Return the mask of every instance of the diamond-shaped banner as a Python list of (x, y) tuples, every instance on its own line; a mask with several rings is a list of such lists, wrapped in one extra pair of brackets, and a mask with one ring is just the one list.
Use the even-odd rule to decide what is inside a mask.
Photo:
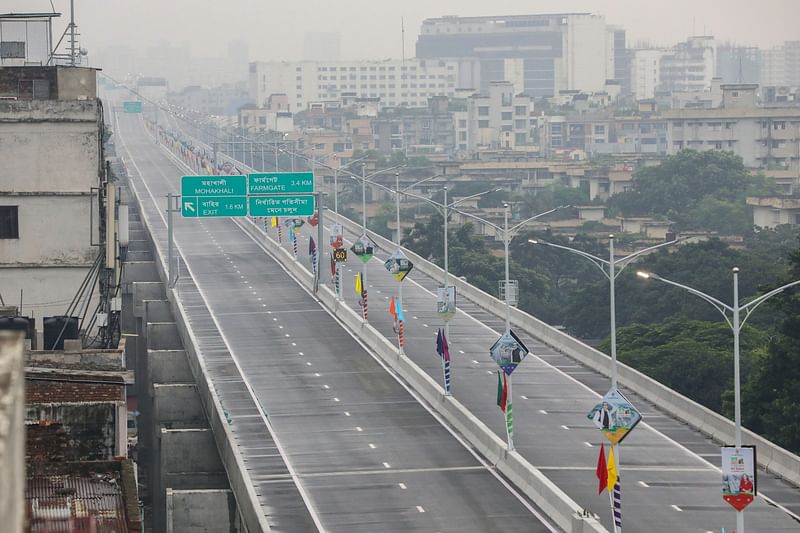
[(618, 389), (611, 389), (593, 409), (586, 415), (612, 444), (618, 444), (629, 434), (642, 419), (641, 415), (638, 411)]
[(413, 268), (413, 264), (402, 251), (398, 248), (384, 263), (385, 268), (389, 271), (398, 282), (402, 282)]
[(513, 331), (504, 334), (494, 343), (490, 349), (490, 356), (507, 375), (511, 375), (519, 363), (528, 355), (529, 351), (522, 341), (515, 335)]
[(363, 263), (367, 263), (373, 257), (375, 245), (365, 233), (351, 246), (351, 250)]

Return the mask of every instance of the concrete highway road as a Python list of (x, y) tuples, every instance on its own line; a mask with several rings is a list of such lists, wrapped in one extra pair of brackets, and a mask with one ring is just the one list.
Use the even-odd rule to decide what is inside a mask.
[[(515, 448), (582, 506), (600, 516), (605, 526), (612, 531), (608, 495), (597, 495), (596, 464), (601, 441), (606, 441), (585, 416), (610, 386), (609, 380), (539, 341), (518, 333), (532, 352), (513, 374)], [(701, 532), (731, 530), (735, 527), (735, 511), (721, 498), (720, 447), (632, 393), (625, 392), (645, 418), (620, 447), (623, 524), (629, 531)], [(504, 419), (496, 404), (496, 366), (487, 351), (504, 330), (504, 322), (461, 297), (458, 314), (450, 323), (450, 342), (453, 365), (454, 395), (502, 438), (506, 437)], [(406, 343), (404, 352), (438, 382), (442, 381), (441, 361), (435, 351), (436, 331), (444, 325), (436, 312), (436, 281), (414, 270), (403, 283)], [(759, 480), (760, 498), (744, 513), (748, 532), (800, 531), (800, 490), (763, 472)], [(367, 267), (370, 323), (396, 344), (393, 320), (388, 311), (389, 298), (397, 294), (398, 284), (382, 265), (392, 250), (380, 250)], [(358, 311), (353, 281), (362, 264), (352, 253), (343, 271), (344, 301)], [(304, 225), (299, 243), (299, 260), (309, 267), (307, 239), (312, 235), (316, 240), (316, 229)], [(323, 281), (329, 281), (329, 257), (323, 258)], [(345, 238), (350, 243), (359, 236), (346, 231)], [(321, 248), (329, 253), (327, 231)], [(283, 246), (290, 250), (285, 228)], [(274, 240), (277, 231), (268, 230)]]
[[(229, 219), (185, 219), (175, 216), (175, 239), (182, 258), (182, 277), (176, 287), (213, 376), (232, 419), (231, 426), (274, 531), (301, 532), (319, 529), (352, 533), (384, 531), (519, 532), (555, 531), (532, 503), (520, 495), (454, 434), (351, 335), (263, 251), (262, 247)], [(179, 192), (179, 177), (187, 172), (161, 149), (144, 130), (140, 116), (118, 114), (114, 124), (117, 148), (128, 168), (132, 184), (143, 205), (142, 215), (157, 231), (158, 252), (165, 254), (165, 194)], [(237, 410), (237, 401), (252, 395), (261, 407), (258, 413)]]

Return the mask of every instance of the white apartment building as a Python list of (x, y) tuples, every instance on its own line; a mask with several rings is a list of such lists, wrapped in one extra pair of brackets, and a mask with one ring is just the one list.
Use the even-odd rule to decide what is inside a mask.
[(761, 51), (761, 58), (760, 81), (762, 86), (775, 86), (800, 87), (800, 41), (787, 41), (782, 45)]
[[(23, 315), (37, 319), (37, 329), (41, 329), (41, 318), (63, 314), (102, 250), (98, 189), (103, 188), (104, 170), (102, 145), (104, 125), (102, 106), (96, 95), (96, 71), (88, 68), (23, 66), (0, 69), (0, 132), (0, 219), (0, 290), (6, 302), (16, 304), (21, 298)], [(91, 317), (98, 300), (98, 291), (94, 291), (94, 297), (84, 305)], [(108, 268), (114, 268), (113, 256)], [(104, 226), (112, 233), (114, 227)]]
[(670, 155), (685, 149), (702, 150), (725, 150), (740, 156), (748, 167), (791, 171), (800, 180), (800, 107), (795, 106), (779, 107), (775, 106), (759, 107), (756, 102), (758, 84), (730, 84), (722, 86), (723, 97), (721, 107), (708, 109), (674, 109), (663, 114), (667, 124), (668, 149)]
[(394, 106), (425, 107), (429, 98), (433, 96), (453, 96), (457, 83), (456, 62), (434, 59), (327, 61), (265, 62), (250, 62), (250, 97), (258, 107), (264, 107), (271, 94), (287, 94), (291, 113), (306, 109), (309, 102), (339, 99), (343, 93), (352, 93), (361, 98), (379, 98), (384, 106)]
[(643, 49), (634, 51), (631, 63), (631, 90), (637, 99), (649, 99), (655, 97), (655, 92), (660, 82), (661, 59), (666, 53), (666, 51), (657, 49)]
[(515, 86), (506, 80), (490, 83), (487, 94), (474, 94), (466, 99), (467, 111), (454, 112), (456, 150), (461, 156), (473, 154), (480, 150), (515, 150), (516, 148), (533, 144), (532, 129), (536, 120), (533, 116), (533, 101), (531, 97), (515, 93)]

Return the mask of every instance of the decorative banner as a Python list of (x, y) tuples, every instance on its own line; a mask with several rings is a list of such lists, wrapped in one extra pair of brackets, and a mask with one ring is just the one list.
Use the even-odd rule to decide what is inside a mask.
[(375, 245), (365, 233), (351, 246), (351, 250), (363, 263), (367, 263), (373, 257)]
[(385, 268), (389, 271), (398, 282), (402, 282), (413, 268), (413, 264), (399, 248), (384, 262)]
[(594, 406), (587, 416), (611, 443), (615, 445), (623, 441), (625, 437), (629, 434), (642, 419), (641, 415), (636, 409), (619, 390), (611, 389), (598, 404)]
[(490, 349), (490, 356), (507, 375), (511, 375), (518, 365), (526, 357), (529, 352), (527, 348), (521, 340), (515, 335), (513, 331), (504, 334), (494, 343)]
[(455, 316), (456, 312), (456, 291), (454, 286), (450, 286), (446, 287), (437, 287), (437, 312), (443, 321), (447, 322)]
[(313, 227), (317, 226), (319, 222), (319, 218), (317, 213), (316, 213), (312, 216), (307, 218), (308, 223)]
[(755, 446), (747, 446), (739, 448), (732, 446), (725, 446), (721, 448), (722, 468), (722, 489), (723, 499), (738, 511), (742, 510), (752, 503), (757, 493), (757, 485), (755, 463), (756, 455)]
[(275, 228), (279, 226), (279, 222), (278, 217), (272, 217), (270, 218), (271, 222), (271, 227), (274, 228)]
[(313, 238), (309, 238), (309, 245), (308, 252), (311, 263), (311, 267), (312, 273), (316, 274), (317, 264), (317, 251), (316, 244)]
[(329, 241), (332, 248), (337, 249), (344, 247), (343, 234), (343, 227), (339, 224), (333, 224), (329, 230)]

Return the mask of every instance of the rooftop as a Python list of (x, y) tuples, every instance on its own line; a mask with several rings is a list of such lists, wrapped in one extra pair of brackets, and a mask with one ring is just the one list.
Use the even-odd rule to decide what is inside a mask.
[(43, 465), (29, 465), (27, 475), (25, 494), (29, 522), (25, 533), (45, 533), (83, 531), (91, 531), (99, 533), (132, 533), (142, 531), (134, 469), (131, 460), (114, 461), (68, 462)]

